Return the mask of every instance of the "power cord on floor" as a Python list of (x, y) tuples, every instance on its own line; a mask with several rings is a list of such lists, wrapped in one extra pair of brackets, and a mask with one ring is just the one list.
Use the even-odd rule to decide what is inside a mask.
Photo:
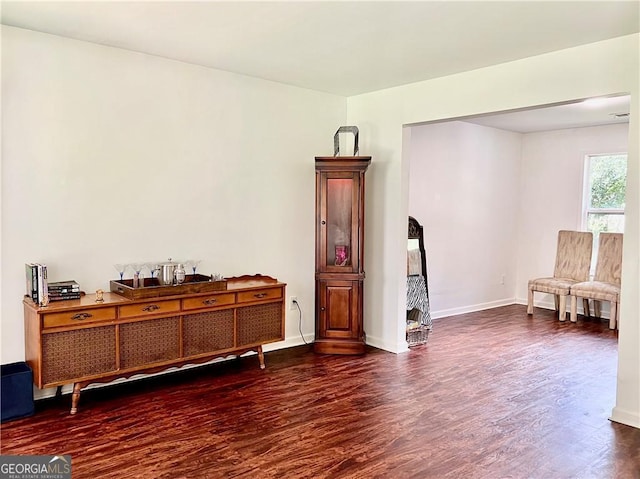
[(297, 300), (293, 300), (293, 302), (296, 306), (299, 312), (299, 330), (301, 337), (302, 340), (305, 345), (306, 345), (310, 344), (306, 342), (304, 336), (302, 332), (301, 326), (302, 320), (302, 311)]

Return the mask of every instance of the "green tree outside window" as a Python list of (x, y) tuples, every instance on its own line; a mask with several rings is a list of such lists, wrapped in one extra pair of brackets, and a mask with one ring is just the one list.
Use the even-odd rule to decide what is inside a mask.
[(595, 268), (600, 232), (624, 232), (624, 215), (626, 190), (627, 154), (610, 154), (606, 155), (588, 155), (587, 160), (588, 182), (588, 195), (585, 212), (586, 216), (586, 229), (594, 234), (594, 243), (592, 267)]

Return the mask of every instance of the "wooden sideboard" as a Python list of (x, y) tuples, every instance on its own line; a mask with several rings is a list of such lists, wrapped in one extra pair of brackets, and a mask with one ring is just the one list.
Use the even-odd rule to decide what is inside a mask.
[(82, 388), (92, 383), (107, 382), (137, 374), (156, 372), (172, 367), (205, 362), (217, 357), (242, 354), (249, 351), (257, 351), (261, 369), (265, 368), (262, 344), (284, 340), (285, 284), (267, 276), (256, 275), (228, 279), (226, 290), (195, 294), (189, 294), (132, 300), (114, 293), (104, 293), (104, 302), (97, 303), (95, 294), (88, 294), (80, 299), (54, 302), (45, 307), (39, 307), (25, 295), (24, 307), (26, 359), (33, 371), (34, 384), (39, 388), (58, 387), (67, 384), (73, 384), (71, 415), (76, 413)]

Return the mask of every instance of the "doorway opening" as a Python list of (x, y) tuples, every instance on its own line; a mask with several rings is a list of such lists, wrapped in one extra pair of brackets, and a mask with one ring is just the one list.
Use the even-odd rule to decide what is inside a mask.
[[(403, 144), (403, 150), (409, 152), (409, 215), (415, 217), (424, 227), (424, 239), (427, 257), (431, 313), (433, 319), (512, 304), (527, 304), (527, 281), (532, 278), (551, 275), (555, 261), (557, 234), (560, 229), (583, 230), (583, 201), (585, 174), (585, 156), (626, 152), (628, 143), (630, 95), (618, 94), (606, 97), (548, 105), (532, 108), (408, 125), (411, 130), (409, 144)], [(554, 309), (553, 295), (545, 295), (536, 300), (536, 306)], [(603, 316), (607, 318), (608, 306), (603, 306)]]

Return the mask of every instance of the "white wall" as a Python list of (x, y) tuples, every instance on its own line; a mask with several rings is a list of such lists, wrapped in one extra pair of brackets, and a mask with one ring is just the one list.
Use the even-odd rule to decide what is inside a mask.
[[(532, 278), (551, 276), (554, 269), (558, 229), (582, 230), (582, 204), (585, 156), (589, 154), (627, 152), (629, 132), (628, 123), (604, 126), (523, 134), (522, 165), (518, 243), (518, 276), (516, 294), (517, 301), (523, 304), (527, 303), (527, 281)], [(535, 293), (534, 304), (546, 307), (553, 307), (553, 296)]]
[[(107, 289), (111, 279), (116, 279), (115, 263), (186, 258), (202, 258), (201, 272), (231, 275), (264, 273), (288, 283), (287, 295), (296, 295), (304, 312), (303, 332), (312, 338), (314, 329), (314, 155), (332, 154), (332, 135), (346, 118), (346, 98), (288, 86), (114, 48), (2, 26), (2, 289), (1, 293), (2, 363), (24, 360), (22, 297), (25, 293), (24, 262), (47, 262), (50, 280), (76, 279), (84, 290)], [(298, 314), (287, 309), (285, 345), (299, 344)]]
[[(585, 155), (627, 151), (628, 141), (628, 124), (622, 124), (521, 134), (459, 121), (450, 121), (411, 127), (411, 143), (406, 145), (410, 155), (409, 188), (409, 214), (419, 219), (425, 227), (425, 239), (428, 255), (430, 301), (433, 317), (442, 317), (515, 302), (527, 304), (527, 283), (530, 278), (552, 275), (558, 229), (581, 229), (581, 214)], [(554, 308), (552, 295), (535, 294), (535, 306)], [(608, 315), (608, 304), (603, 307), (604, 316)]]
[(368, 339), (395, 351), (406, 350), (403, 321), (406, 286), (406, 219), (408, 212), (409, 155), (401, 148), (411, 135), (403, 125), (530, 107), (617, 93), (631, 93), (631, 98), (626, 223), (624, 252), (617, 397), (611, 418), (640, 428), (640, 325), (638, 320), (640, 280), (640, 127), (638, 118), (640, 114), (640, 34), (626, 36), (405, 86), (348, 98), (348, 123), (358, 125), (360, 129), (361, 153), (373, 156), (372, 168), (367, 187), (367, 281), (365, 293), (365, 326)]
[(516, 280), (517, 213), (521, 157), (521, 134), (459, 121), (412, 127), (410, 150), (409, 211), (424, 227), (431, 311), (434, 318), (513, 303)]
[[(639, 139), (640, 91), (638, 34), (355, 97), (345, 99), (139, 54), (2, 26), (2, 259), (1, 293), (2, 363), (23, 359), (22, 312), (19, 299), (24, 293), (23, 262), (42, 261), (49, 263), (52, 279), (76, 278), (87, 291), (104, 286), (116, 275), (111, 265), (116, 262), (190, 256), (206, 259), (201, 269), (229, 274), (256, 272), (271, 274), (289, 283), (288, 294), (296, 294), (305, 309), (304, 332), (313, 330), (313, 174), (313, 155), (331, 153), (331, 137), (339, 124), (359, 125), (362, 155), (373, 154), (373, 164), (367, 175), (365, 326), (369, 342), (396, 351), (406, 350), (403, 323), (405, 290), (409, 160), (401, 145), (412, 135), (404, 125), (624, 92), (631, 92), (631, 119), (617, 398), (613, 419), (640, 427), (640, 328), (637, 321), (640, 262), (640, 182)], [(287, 339), (295, 337), (297, 324), (290, 314), (287, 318)], [(55, 217), (47, 209), (58, 208)]]

